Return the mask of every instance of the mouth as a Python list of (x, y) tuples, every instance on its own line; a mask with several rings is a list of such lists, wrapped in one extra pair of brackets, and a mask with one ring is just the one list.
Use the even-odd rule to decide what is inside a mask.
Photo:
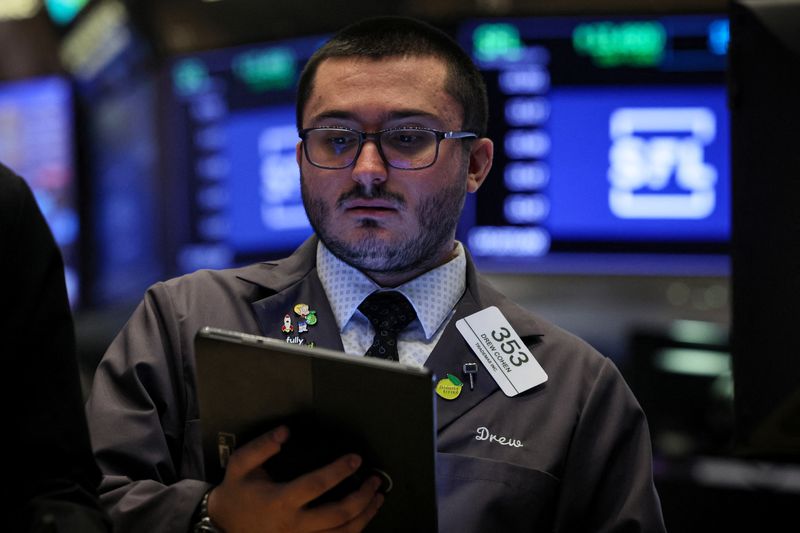
[(399, 209), (396, 203), (385, 200), (359, 199), (345, 201), (342, 206), (343, 210), (347, 213), (359, 215), (366, 215), (379, 216), (383, 214), (396, 213)]

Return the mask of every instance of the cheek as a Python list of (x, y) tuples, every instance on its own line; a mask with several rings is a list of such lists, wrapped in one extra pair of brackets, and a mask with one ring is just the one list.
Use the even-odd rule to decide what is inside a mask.
[(331, 202), (335, 202), (341, 193), (342, 189), (342, 180), (333, 175), (320, 175), (319, 172), (315, 172), (316, 169), (310, 169), (306, 167), (303, 173), (303, 185), (307, 193), (316, 199), (325, 201), (326, 203)]
[(414, 197), (416, 203), (422, 203), (429, 202), (435, 199), (440, 200), (455, 195), (459, 196), (467, 190), (468, 186), (466, 167), (463, 162), (453, 162), (454, 168), (446, 168), (439, 172), (423, 176), (421, 180), (417, 183), (416, 191), (410, 190), (409, 195)]

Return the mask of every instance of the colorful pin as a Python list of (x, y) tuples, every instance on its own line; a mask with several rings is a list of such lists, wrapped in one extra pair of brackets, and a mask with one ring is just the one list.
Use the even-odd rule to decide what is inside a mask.
[(446, 378), (443, 379), (438, 382), (435, 388), (437, 394), (444, 399), (449, 400), (456, 399), (460, 394), (464, 384), (456, 376), (448, 373)]
[(314, 326), (317, 322), (316, 312), (309, 308), (308, 304), (302, 303), (298, 303), (293, 306), (293, 311), (299, 318), (297, 322), (297, 335), (293, 336), (288, 335), (295, 330), (292, 324), (291, 315), (287, 313), (284, 318), (284, 323), (281, 329), (283, 333), (287, 335), (286, 342), (293, 344), (303, 345), (309, 347), (314, 347), (315, 343), (305, 338), (300, 336), (300, 334), (307, 333), (309, 326)]
[(317, 320), (316, 311), (310, 310), (305, 317), (306, 321), (309, 326), (314, 326), (317, 322)]
[(290, 315), (286, 314), (283, 321), (283, 325), (281, 327), (281, 331), (285, 334), (290, 334), (294, 329), (292, 324)]

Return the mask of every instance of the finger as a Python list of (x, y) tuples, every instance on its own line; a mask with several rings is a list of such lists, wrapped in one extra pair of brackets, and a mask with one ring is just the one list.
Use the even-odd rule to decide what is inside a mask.
[[(361, 529), (374, 516), (383, 501), (383, 495), (376, 492), (381, 484), (380, 479), (373, 476), (366, 480), (359, 489), (348, 495), (339, 501), (326, 504), (306, 511), (303, 516), (303, 526), (312, 531), (334, 529), (353, 523), (357, 526), (362, 523)], [(360, 528), (356, 528), (352, 531), (360, 531)]]
[(299, 477), (287, 484), (286, 489), (287, 494), (296, 501), (304, 505), (315, 499), (337, 485), (357, 470), (362, 462), (361, 458), (354, 454), (347, 454), (327, 465)]
[(237, 450), (232, 456), (228, 465), (226, 475), (228, 474), (240, 477), (246, 475), (253, 470), (262, 466), (265, 461), (279, 452), (282, 444), (289, 438), (289, 429), (285, 426), (278, 426), (278, 427), (248, 442)]
[(364, 510), (362, 513), (339, 529), (343, 533), (354, 533), (361, 532), (376, 515), (383, 504), (385, 496), (381, 493), (376, 493), (370, 501), (369, 505)]

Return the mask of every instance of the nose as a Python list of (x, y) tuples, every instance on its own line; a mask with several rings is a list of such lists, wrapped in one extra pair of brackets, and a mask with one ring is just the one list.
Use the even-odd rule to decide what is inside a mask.
[(368, 190), (372, 185), (379, 184), (387, 180), (388, 174), (388, 169), (381, 156), (376, 143), (371, 140), (366, 140), (363, 145), (360, 153), (354, 164), (352, 172), (352, 179), (360, 183)]

